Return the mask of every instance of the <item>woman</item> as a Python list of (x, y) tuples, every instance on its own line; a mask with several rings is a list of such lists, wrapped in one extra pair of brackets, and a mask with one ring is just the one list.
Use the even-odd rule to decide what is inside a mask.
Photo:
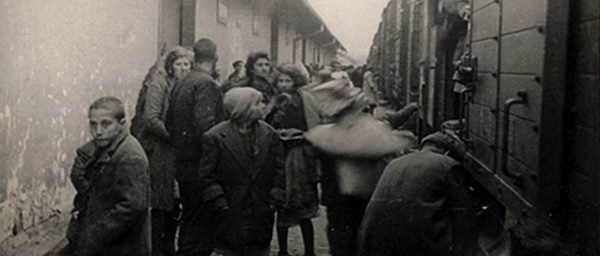
[(136, 109), (136, 115), (132, 121), (132, 134), (138, 138), (144, 148), (149, 159), (150, 169), (152, 218), (152, 233), (153, 255), (175, 255), (175, 232), (177, 228), (179, 211), (179, 205), (176, 201), (178, 196), (174, 177), (175, 171), (174, 163), (175, 155), (171, 137), (165, 126), (166, 115), (169, 107), (169, 95), (174, 86), (190, 72), (195, 54), (190, 50), (183, 47), (177, 46), (161, 57), (148, 73), (139, 94)]
[[(248, 55), (245, 65), (245, 78), (238, 81), (228, 81), (221, 86), (222, 93), (225, 93), (233, 88), (242, 87), (251, 87), (262, 93), (265, 103), (270, 103), (273, 97), (277, 93), (273, 85), (272, 69), (270, 60), (267, 53), (263, 52), (253, 52)], [(267, 104), (267, 110), (272, 109), (272, 104)], [(270, 114), (270, 111), (265, 112)]]
[(269, 102), (275, 94), (275, 91), (272, 85), (273, 84), (273, 80), (271, 76), (272, 70), (271, 63), (267, 53), (263, 52), (254, 52), (248, 55), (245, 66), (246, 72), (246, 77), (244, 86), (251, 87), (261, 92), (266, 101)]
[(278, 69), (277, 88), (282, 94), (277, 97), (275, 110), (272, 126), (279, 130), (283, 141), (286, 154), (286, 164), (285, 169), (287, 200), (284, 208), (278, 211), (277, 226), (277, 232), (280, 252), (282, 256), (288, 255), (287, 248), (288, 228), (299, 224), (301, 229), (304, 242), (305, 255), (314, 255), (314, 233), (311, 218), (316, 217), (318, 209), (317, 176), (317, 166), (314, 157), (314, 150), (304, 139), (302, 135), (307, 129), (307, 123), (304, 112), (304, 105), (298, 89), (308, 83), (308, 77), (302, 74), (302, 70), (297, 65), (287, 64)]
[(203, 135), (203, 155), (200, 161), (199, 176), (204, 201), (209, 205), (214, 206), (215, 213), (218, 217), (215, 238), (217, 251), (228, 256), (239, 256), (268, 255), (273, 226), (275, 205), (282, 205), (285, 198), (283, 170), (284, 166), (283, 148), (277, 132), (270, 126), (261, 120), (265, 106), (260, 92), (252, 88), (233, 88), (224, 95), (224, 105), (230, 116), (230, 120), (218, 124)]

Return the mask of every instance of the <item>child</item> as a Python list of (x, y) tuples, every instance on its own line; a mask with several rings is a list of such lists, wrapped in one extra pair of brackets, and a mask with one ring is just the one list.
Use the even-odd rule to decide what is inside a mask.
[(305, 116), (303, 102), (297, 88), (307, 84), (308, 78), (302, 74), (302, 69), (292, 64), (285, 64), (278, 69), (277, 88), (281, 93), (276, 99), (276, 110), (271, 123), (278, 130), (283, 141), (286, 154), (286, 162), (285, 169), (287, 200), (283, 208), (278, 211), (277, 226), (278, 241), (280, 250), (279, 255), (289, 255), (287, 251), (287, 242), (288, 228), (295, 225), (300, 225), (305, 247), (305, 255), (314, 255), (314, 234), (311, 219), (317, 216), (318, 207), (317, 178), (317, 168), (312, 147), (304, 140), (302, 133), (307, 130), (307, 122)]

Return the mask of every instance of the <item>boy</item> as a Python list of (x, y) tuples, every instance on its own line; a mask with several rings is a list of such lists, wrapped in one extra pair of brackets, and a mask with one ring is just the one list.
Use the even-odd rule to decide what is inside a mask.
[(89, 108), (88, 114), (90, 130), (93, 140), (77, 149), (77, 155), (71, 173), (71, 179), (77, 191), (73, 216), (67, 232), (67, 237), (69, 244), (62, 253), (68, 255), (149, 255), (151, 248), (150, 240), (149, 191), (148, 162), (143, 149), (137, 140), (131, 136), (125, 126), (125, 113), (122, 102), (118, 99), (113, 97), (104, 97), (95, 101)]

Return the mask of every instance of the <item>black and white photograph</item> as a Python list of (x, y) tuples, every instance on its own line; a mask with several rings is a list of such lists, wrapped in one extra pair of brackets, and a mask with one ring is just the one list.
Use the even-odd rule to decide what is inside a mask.
[(0, 256), (600, 256), (600, 0), (0, 0)]

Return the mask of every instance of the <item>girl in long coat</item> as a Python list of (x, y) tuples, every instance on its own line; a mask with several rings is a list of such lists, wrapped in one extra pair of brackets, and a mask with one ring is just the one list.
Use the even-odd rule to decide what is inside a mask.
[(150, 169), (151, 192), (152, 226), (153, 255), (175, 255), (175, 233), (178, 225), (179, 205), (176, 201), (176, 183), (174, 178), (175, 172), (175, 153), (171, 136), (165, 126), (166, 117), (170, 102), (170, 93), (178, 81), (182, 79), (190, 72), (193, 61), (194, 53), (190, 50), (179, 46), (170, 50), (159, 59), (146, 76), (139, 94), (136, 109), (136, 115), (132, 121), (132, 133), (141, 143), (149, 159)]
[(297, 89), (307, 84), (309, 78), (302, 74), (302, 70), (298, 66), (291, 64), (287, 64), (278, 68), (277, 88), (282, 93), (277, 97), (274, 117), (271, 123), (280, 133), (283, 140), (286, 154), (286, 165), (285, 171), (287, 200), (284, 208), (278, 211), (277, 224), (277, 232), (280, 252), (282, 256), (288, 255), (287, 248), (288, 228), (295, 225), (300, 225), (304, 242), (305, 256), (314, 255), (314, 233), (311, 219), (317, 216), (318, 209), (317, 174), (317, 166), (315, 151), (302, 135), (308, 128), (307, 122), (305, 117), (303, 100)]
[(203, 139), (203, 155), (200, 163), (199, 174), (199, 180), (203, 190), (203, 198), (208, 204), (213, 206), (218, 216), (215, 238), (216, 248), (225, 255), (268, 255), (273, 226), (275, 205), (281, 205), (285, 199), (283, 168), (284, 164), (283, 148), (277, 132), (268, 124), (260, 120), (263, 116), (264, 106), (261, 93), (254, 88), (235, 88), (226, 93), (224, 99), (225, 108), (230, 114), (231, 120), (220, 123), (204, 134)]

